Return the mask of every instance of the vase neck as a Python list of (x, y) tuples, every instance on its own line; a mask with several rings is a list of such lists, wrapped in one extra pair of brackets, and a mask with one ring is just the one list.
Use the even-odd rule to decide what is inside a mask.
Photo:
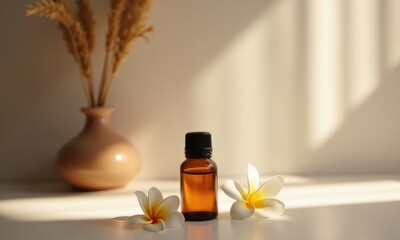
[(115, 110), (113, 108), (101, 107), (94, 107), (90, 108), (84, 108), (80, 110), (85, 114), (86, 118), (86, 124), (85, 128), (89, 128), (93, 126), (100, 125), (106, 126), (110, 126), (110, 117), (111, 113)]

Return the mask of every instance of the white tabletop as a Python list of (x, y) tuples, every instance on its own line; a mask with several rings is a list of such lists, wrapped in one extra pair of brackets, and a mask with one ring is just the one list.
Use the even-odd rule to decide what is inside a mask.
[[(233, 201), (220, 191), (219, 196), (219, 216), (216, 220), (201, 222), (185, 222), (182, 227), (175, 229), (168, 229), (160, 233), (147, 232), (139, 227), (130, 227), (125, 223), (128, 216), (142, 213), (134, 192), (138, 190), (146, 191), (152, 186), (158, 187), (166, 197), (172, 194), (179, 195), (179, 181), (134, 181), (123, 189), (95, 192), (74, 192), (61, 183), (0, 183), (0, 240), (27, 239), (31, 240), (64, 239), (112, 240), (125, 239), (230, 239), (266, 239), (270, 240), (279, 239), (319, 239), (336, 240), (340, 239), (365, 240), (375, 239), (396, 240), (400, 239), (400, 226), (398, 222), (400, 215), (400, 176), (387, 176), (312, 177), (285, 176), (286, 185), (283, 190), (277, 197), (287, 205), (286, 215), (275, 219), (262, 219), (253, 217), (246, 220), (230, 220), (229, 209)], [(238, 180), (244, 183), (244, 178)], [(225, 180), (220, 179), (220, 184)]]

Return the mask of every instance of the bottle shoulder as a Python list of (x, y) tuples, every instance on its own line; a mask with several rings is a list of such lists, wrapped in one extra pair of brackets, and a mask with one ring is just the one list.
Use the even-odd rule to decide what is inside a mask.
[(198, 172), (216, 172), (217, 170), (217, 166), (215, 162), (211, 159), (207, 158), (202, 158), (198, 159), (187, 159), (184, 161), (182, 163), (180, 167), (181, 172), (195, 173)]

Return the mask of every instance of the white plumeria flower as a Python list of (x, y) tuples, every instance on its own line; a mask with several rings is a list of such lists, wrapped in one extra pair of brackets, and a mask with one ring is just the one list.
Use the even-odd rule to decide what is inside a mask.
[(248, 167), (248, 174), (247, 178), (248, 182), (248, 189), (247, 193), (242, 186), (235, 181), (231, 180), (226, 181), (221, 187), (224, 192), (230, 197), (236, 200), (231, 207), (230, 214), (233, 219), (244, 219), (249, 217), (256, 213), (263, 217), (274, 217), (282, 215), (284, 213), (285, 207), (284, 203), (274, 198), (281, 190), (285, 181), (282, 176), (275, 176), (269, 179), (259, 187), (259, 174), (256, 168), (249, 164)]
[(178, 227), (183, 224), (184, 220), (184, 216), (179, 212), (177, 210), (179, 206), (179, 198), (175, 195), (169, 196), (164, 199), (161, 192), (157, 188), (153, 187), (149, 189), (148, 198), (143, 191), (138, 191), (135, 192), (141, 207), (145, 215), (135, 215), (129, 218), (128, 223), (129, 225), (138, 224), (144, 224), (144, 229), (150, 231), (157, 232), (162, 231), (166, 228)]

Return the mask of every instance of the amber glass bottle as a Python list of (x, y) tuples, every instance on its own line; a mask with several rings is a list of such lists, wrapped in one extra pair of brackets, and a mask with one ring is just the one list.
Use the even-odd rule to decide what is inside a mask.
[(218, 214), (217, 201), (217, 167), (215, 162), (210, 159), (212, 154), (211, 134), (207, 132), (191, 132), (186, 134), (185, 139), (185, 150), (186, 160), (181, 164), (180, 171), (182, 209), (182, 213), (187, 221), (199, 221), (210, 220), (216, 218)]

